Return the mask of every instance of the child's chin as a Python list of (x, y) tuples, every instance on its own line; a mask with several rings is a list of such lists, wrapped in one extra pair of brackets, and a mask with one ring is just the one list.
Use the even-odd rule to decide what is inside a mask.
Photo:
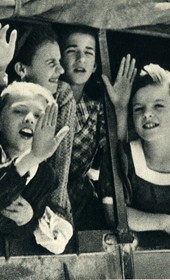
[(19, 151), (20, 155), (27, 154), (31, 151), (31, 143), (30, 145), (26, 145), (23, 147), (20, 146)]

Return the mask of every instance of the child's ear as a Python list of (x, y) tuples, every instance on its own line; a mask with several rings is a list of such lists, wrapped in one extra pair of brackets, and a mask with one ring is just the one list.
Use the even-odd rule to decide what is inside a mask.
[(24, 80), (27, 74), (27, 67), (20, 62), (17, 62), (14, 67), (17, 74), (20, 76), (21, 80)]
[(97, 64), (95, 62), (93, 69), (93, 74), (95, 72), (97, 68)]

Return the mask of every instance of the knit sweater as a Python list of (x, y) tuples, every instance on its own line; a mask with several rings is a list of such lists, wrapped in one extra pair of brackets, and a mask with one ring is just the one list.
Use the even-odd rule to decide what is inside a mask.
[(69, 131), (66, 136), (62, 141), (57, 150), (54, 154), (49, 160), (50, 163), (56, 175), (58, 188), (57, 186), (56, 190), (52, 194), (51, 201), (57, 201), (59, 205), (63, 209), (65, 213), (63, 213), (69, 221), (73, 221), (70, 212), (71, 212), (71, 208), (68, 196), (67, 187), (68, 181), (68, 177), (70, 166), (72, 149), (75, 127), (76, 103), (72, 91), (69, 85), (65, 82), (59, 81), (58, 87), (55, 96), (54, 96), (59, 107), (57, 124), (56, 131), (57, 133), (63, 126), (68, 125), (69, 127)]

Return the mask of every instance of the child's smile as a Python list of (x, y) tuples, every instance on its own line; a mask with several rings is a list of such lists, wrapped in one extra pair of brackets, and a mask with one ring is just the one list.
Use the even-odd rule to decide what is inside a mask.
[(137, 92), (133, 99), (133, 118), (135, 127), (137, 132), (139, 136), (145, 140), (150, 141), (155, 139), (159, 139), (161, 137), (170, 137), (169, 127), (170, 117), (170, 103), (169, 88), (166, 83), (163, 85), (150, 85), (140, 89)]
[(60, 50), (58, 45), (57, 42), (47, 42), (38, 48), (33, 58), (33, 60), (30, 66), (26, 66), (27, 75), (26, 77), (28, 81), (31, 81), (39, 84), (50, 90), (53, 94), (55, 93), (57, 88), (58, 82), (60, 75), (64, 73), (64, 69), (62, 67), (60, 63), (61, 56), (60, 55)]
[(144, 123), (143, 128), (146, 129), (151, 129), (155, 128), (159, 126), (159, 124), (151, 121), (146, 121), (148, 122)]

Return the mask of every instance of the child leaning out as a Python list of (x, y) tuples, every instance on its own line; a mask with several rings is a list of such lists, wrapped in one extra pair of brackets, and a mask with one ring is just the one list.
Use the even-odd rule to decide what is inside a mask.
[(169, 146), (170, 132), (169, 126), (170, 120), (170, 72), (165, 70), (158, 65), (151, 64), (146, 66), (134, 83), (130, 104), (132, 112), (134, 128), (137, 134), (137, 139), (130, 141), (125, 148), (128, 164), (128, 180), (130, 183), (125, 190), (125, 194), (127, 207), (128, 221), (129, 226), (132, 231), (136, 232), (139, 240), (139, 246), (143, 247), (166, 248), (170, 248), (170, 161), (170, 144)]
[(58, 108), (50, 92), (46, 89), (36, 84), (23, 82), (15, 82), (2, 91), (0, 98), (0, 162), (0, 241), (1, 255), (19, 255), (40, 254), (52, 252), (58, 254), (63, 252), (68, 241), (72, 235), (72, 227), (70, 223), (65, 220), (59, 212), (57, 203), (52, 202), (51, 193), (55, 188), (55, 179), (51, 168), (45, 160), (53, 154), (68, 131), (68, 127), (63, 127), (57, 135), (55, 135), (55, 129), (56, 125)]

